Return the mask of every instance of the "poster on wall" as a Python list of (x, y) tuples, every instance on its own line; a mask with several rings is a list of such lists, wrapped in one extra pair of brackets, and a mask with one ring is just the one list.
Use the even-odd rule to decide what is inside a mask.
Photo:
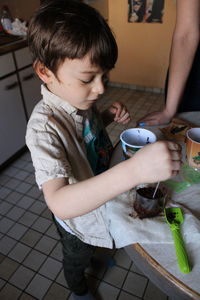
[(140, 1), (132, 0), (128, 0), (129, 7), (128, 16), (128, 22), (135, 23), (133, 22), (140, 23), (162, 23), (163, 14), (164, 8), (164, 0), (138, 0)]

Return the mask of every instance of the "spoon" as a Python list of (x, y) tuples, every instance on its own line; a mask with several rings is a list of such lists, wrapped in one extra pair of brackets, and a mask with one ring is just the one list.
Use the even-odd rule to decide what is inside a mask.
[(165, 217), (165, 218), (170, 227), (173, 236), (176, 253), (178, 264), (180, 271), (187, 274), (191, 271), (191, 267), (186, 250), (184, 243), (184, 242), (180, 229), (180, 225), (183, 223), (184, 219), (182, 211), (180, 207), (170, 207), (164, 209)]
[(153, 197), (153, 200), (155, 196), (159, 186), (160, 182), (158, 182), (156, 186), (154, 191), (152, 199)]

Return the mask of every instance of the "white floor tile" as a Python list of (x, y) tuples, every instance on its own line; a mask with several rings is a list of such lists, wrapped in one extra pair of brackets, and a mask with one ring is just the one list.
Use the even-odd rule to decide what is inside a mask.
[(147, 287), (146, 292), (145, 290), (144, 300), (153, 300), (151, 299), (158, 300), (167, 300), (167, 296), (159, 289), (150, 281), (149, 280)]
[(144, 293), (148, 280), (146, 278), (135, 273), (129, 272), (129, 273), (123, 286), (123, 290), (124, 290), (130, 293), (139, 297), (142, 297)]
[[(118, 300), (138, 300), (142, 298), (139, 298), (123, 291), (122, 290), (119, 296)], [(154, 298), (153, 298), (150, 300), (154, 300)]]
[(26, 292), (30, 294), (37, 299), (42, 300), (44, 296), (49, 288), (52, 282), (48, 279), (38, 274), (36, 274), (36, 275), (26, 289)]
[(103, 280), (106, 282), (111, 284), (116, 287), (121, 288), (125, 279), (125, 278), (127, 274), (127, 270), (121, 268), (117, 266), (113, 266), (112, 268), (108, 268), (108, 269), (104, 276)]
[(118, 295), (120, 291), (120, 290), (102, 281), (99, 286), (97, 290), (97, 295), (99, 295), (101, 300), (116, 300)]
[(125, 249), (118, 249), (118, 251), (116, 253), (114, 257), (116, 261), (116, 264), (121, 267), (128, 269), (130, 268), (132, 262), (131, 260), (124, 250)]

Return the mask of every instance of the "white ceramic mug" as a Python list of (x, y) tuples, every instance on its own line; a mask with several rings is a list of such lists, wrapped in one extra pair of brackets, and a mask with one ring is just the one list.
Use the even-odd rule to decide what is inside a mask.
[(123, 150), (123, 153), (126, 160), (128, 157), (126, 153), (129, 152), (133, 154), (146, 145), (150, 143), (152, 143), (156, 142), (157, 139), (155, 134), (151, 131), (143, 128), (131, 128), (126, 130), (121, 133), (120, 138)]

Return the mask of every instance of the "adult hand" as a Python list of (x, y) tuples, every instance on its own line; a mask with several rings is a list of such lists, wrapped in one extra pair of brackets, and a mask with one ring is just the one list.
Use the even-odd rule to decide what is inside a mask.
[(163, 125), (168, 124), (171, 120), (172, 116), (167, 112), (164, 110), (162, 111), (158, 111), (150, 113), (146, 115), (137, 121), (137, 124), (140, 126), (148, 126), (159, 125)]

